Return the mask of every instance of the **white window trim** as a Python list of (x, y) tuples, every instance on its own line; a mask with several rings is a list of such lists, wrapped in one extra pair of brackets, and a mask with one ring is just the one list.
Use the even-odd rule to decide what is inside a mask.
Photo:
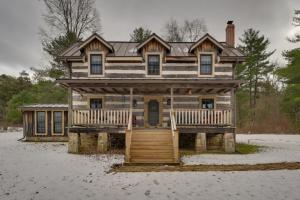
[[(89, 51), (88, 54), (88, 76), (91, 77), (104, 77), (105, 73), (105, 53), (102, 51)], [(90, 63), (90, 56), (92, 55), (102, 55), (102, 74), (91, 74)]]
[[(161, 77), (162, 75), (162, 68), (163, 56), (163, 52), (146, 52), (145, 55), (145, 61), (146, 69), (145, 68), (146, 72), (145, 70), (146, 77)], [(159, 55), (160, 57), (160, 74), (158, 75), (149, 75), (148, 72), (148, 56), (150, 55)]]
[[(200, 52), (198, 55), (198, 77), (204, 77), (202, 78), (209, 77), (214, 77), (215, 75), (215, 53), (213, 52)], [(201, 55), (211, 55), (212, 57), (212, 74), (201, 74), (200, 67), (201, 69), (200, 63), (201, 65)]]
[[(64, 134), (64, 130), (65, 132), (64, 127), (65, 127), (64, 120), (64, 111), (60, 110), (53, 110), (52, 112), (51, 110), (51, 115), (52, 117), (51, 122), (52, 126), (51, 131), (51, 135), (56, 136), (63, 136)], [(55, 133), (54, 130), (54, 125), (55, 127), (54, 120), (54, 112), (61, 112), (62, 114), (62, 133)]]
[[(46, 136), (48, 132), (48, 115), (47, 110), (35, 110), (34, 114), (35, 116), (35, 127), (34, 131), (35, 130), (34, 132), (36, 136)], [(44, 112), (45, 114), (45, 133), (38, 133), (37, 130), (37, 124), (38, 126), (37, 121), (37, 112)]]

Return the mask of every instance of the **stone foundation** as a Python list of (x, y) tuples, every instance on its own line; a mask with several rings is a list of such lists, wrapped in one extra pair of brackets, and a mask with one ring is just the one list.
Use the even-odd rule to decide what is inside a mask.
[(195, 151), (198, 153), (206, 152), (207, 148), (206, 147), (206, 133), (198, 133), (196, 134), (195, 143)]
[(103, 133), (99, 133), (98, 135), (97, 146), (97, 152), (100, 153), (105, 153), (108, 149), (107, 150), (108, 144), (108, 134), (104, 132)]
[(223, 138), (224, 134), (220, 133), (221, 134), (217, 133), (219, 134), (207, 134), (206, 142), (207, 146), (207, 150), (213, 150), (222, 151), (223, 149)]
[(79, 151), (79, 134), (77, 133), (69, 133), (68, 136), (69, 136), (68, 151), (70, 153), (78, 153)]
[(107, 147), (108, 139), (107, 133), (69, 133), (69, 141), (68, 152), (71, 153), (104, 153), (107, 151)]
[(228, 153), (234, 153), (235, 151), (235, 138), (234, 133), (225, 133), (224, 136), (224, 151)]

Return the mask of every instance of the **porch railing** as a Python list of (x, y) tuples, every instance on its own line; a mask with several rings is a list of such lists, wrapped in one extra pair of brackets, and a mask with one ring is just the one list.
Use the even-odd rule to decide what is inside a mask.
[(174, 109), (174, 113), (177, 126), (178, 125), (231, 125), (232, 123), (232, 112), (231, 110), (211, 109)]
[(75, 125), (120, 125), (124, 126), (128, 125), (130, 112), (129, 114), (129, 109), (88, 109), (84, 110), (80, 109), (76, 109), (78, 110), (73, 110), (72, 117), (73, 117), (72, 124)]

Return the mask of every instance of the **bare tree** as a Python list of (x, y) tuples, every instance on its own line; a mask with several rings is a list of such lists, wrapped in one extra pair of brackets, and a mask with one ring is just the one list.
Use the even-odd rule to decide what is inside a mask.
[(187, 20), (184, 21), (184, 25), (182, 28), (183, 40), (185, 41), (194, 42), (201, 38), (207, 31), (207, 27), (205, 23), (204, 19), (195, 18), (197, 19), (189, 20), (191, 21)]
[(204, 19), (197, 18), (192, 20), (184, 20), (184, 21), (183, 25), (179, 24), (179, 22), (172, 18), (165, 24), (164, 28), (165, 36), (164, 36), (167, 41), (174, 42), (183, 42), (181, 41), (193, 42), (197, 41), (200, 38), (207, 32), (207, 27), (205, 23)]
[(175, 19), (171, 18), (165, 25), (164, 27), (165, 31), (165, 36), (164, 36), (167, 41), (172, 42), (178, 42), (183, 41), (181, 30), (179, 23)]
[[(47, 12), (44, 16), (44, 19), (49, 28), (51, 33), (55, 33), (58, 35), (66, 35), (70, 33), (76, 33), (77, 38), (81, 38), (85, 33), (95, 32), (99, 32), (101, 28), (99, 15), (95, 7), (95, 0), (44, 0)], [(43, 29), (42, 34), (47, 32)]]

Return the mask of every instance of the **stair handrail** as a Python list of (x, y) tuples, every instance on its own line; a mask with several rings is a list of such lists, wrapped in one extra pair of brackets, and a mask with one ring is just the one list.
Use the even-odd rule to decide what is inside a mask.
[(170, 110), (170, 115), (171, 127), (172, 135), (173, 145), (174, 159), (177, 163), (179, 160), (178, 138), (178, 132), (177, 130), (175, 116), (173, 110)]
[(125, 152), (125, 162), (129, 162), (130, 160), (130, 149), (131, 145), (132, 129), (132, 109), (130, 109), (128, 124), (127, 129), (125, 132), (125, 149), (126, 147)]

